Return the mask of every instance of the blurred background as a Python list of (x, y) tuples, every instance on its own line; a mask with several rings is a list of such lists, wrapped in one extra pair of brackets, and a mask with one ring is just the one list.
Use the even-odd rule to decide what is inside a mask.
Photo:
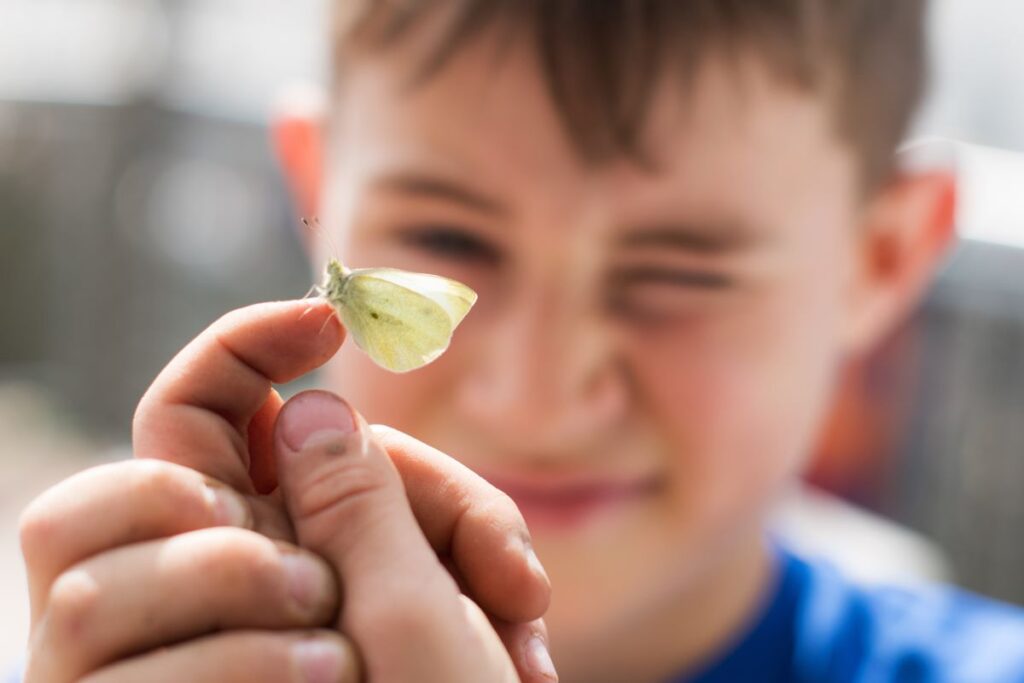
[[(22, 651), (28, 614), (15, 530), (18, 511), (45, 486), (95, 462), (126, 456), (132, 409), (149, 382), (175, 351), (222, 312), (254, 301), (302, 296), (312, 280), (296, 235), (296, 218), (269, 149), (267, 123), (281, 91), (297, 83), (321, 83), (326, 73), (326, 0), (0, 0), (0, 465), (0, 668)], [(809, 480), (819, 488), (918, 539), (941, 573), (974, 590), (1024, 605), (1024, 188), (1024, 4), (1016, 0), (935, 0), (932, 20), (933, 84), (914, 135), (946, 137), (961, 176), (960, 243), (923, 308), (870, 357), (853, 363)], [(806, 515), (783, 515), (796, 528)], [(856, 554), (854, 524), (847, 554)]]

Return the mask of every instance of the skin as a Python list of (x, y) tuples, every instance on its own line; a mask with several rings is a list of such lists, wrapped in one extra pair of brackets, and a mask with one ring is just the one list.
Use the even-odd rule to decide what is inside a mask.
[[(951, 234), (952, 179), (945, 173), (900, 173), (866, 199), (857, 183), (856, 156), (834, 133), (827, 102), (776, 82), (752, 57), (734, 71), (711, 61), (686, 93), (665, 78), (647, 124), (656, 173), (620, 158), (595, 167), (584, 163), (562, 131), (530, 50), (516, 43), (497, 61), (490, 35), (465, 48), (435, 77), (412, 90), (405, 85), (424, 48), (416, 33), (386, 54), (354, 55), (344, 90), (323, 116), (285, 116), (275, 132), (282, 158), (303, 213), (321, 215), (348, 266), (389, 266), (449, 275), (473, 287), (481, 296), (445, 356), (423, 370), (397, 377), (378, 368), (343, 340), (324, 305), (268, 304), (227, 315), (177, 356), (144, 397), (135, 420), (135, 454), (166, 462), (122, 463), (65, 481), (28, 508), (22, 529), (34, 614), (28, 680), (156, 680), (156, 670), (175, 680), (297, 680), (293, 644), (312, 639), (334, 652), (340, 680), (542, 680), (528, 644), (543, 634), (548, 583), (523, 541), (528, 537), (545, 563), (554, 593), (547, 619), (562, 681), (652, 681), (713, 656), (754, 611), (772, 572), (760, 529), (764, 509), (798, 472), (815, 439), (839, 363), (883, 334), (922, 291)], [(508, 498), (471, 471), (536, 487), (586, 479), (646, 482), (642, 492), (573, 524), (556, 523), (523, 500), (530, 536)], [(401, 430), (370, 429), (356, 417), (357, 437), (346, 436), (343, 404), (324, 393), (304, 394), (285, 404), (270, 387), (328, 361), (326, 381), (370, 420)], [(299, 555), (309, 564), (303, 610), (285, 587), (283, 555)], [(697, 229), (703, 249), (652, 246), (651, 226)], [(98, 642), (80, 638), (111, 613), (137, 625)], [(203, 492), (209, 488), (242, 493), (241, 514), (232, 518)], [(295, 451), (285, 438), (296, 424), (318, 427), (312, 447)], [(677, 274), (672, 283), (635, 277), (654, 268)], [(197, 600), (180, 600), (182, 586), (201, 586)], [(624, 273), (634, 282), (609, 286), (609, 276)], [(313, 264), (324, 263), (327, 248), (316, 243)], [(394, 182), (411, 171), (431, 182)], [(344, 599), (327, 576), (340, 576)]]

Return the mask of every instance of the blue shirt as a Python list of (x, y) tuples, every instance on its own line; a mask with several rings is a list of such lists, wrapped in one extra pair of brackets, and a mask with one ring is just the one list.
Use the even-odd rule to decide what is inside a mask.
[(718, 660), (702, 670), (678, 676), (672, 683), (1024, 683), (1024, 610), (947, 587), (892, 588), (864, 588), (845, 579), (828, 564), (801, 559), (780, 549), (774, 586), (755, 621)]

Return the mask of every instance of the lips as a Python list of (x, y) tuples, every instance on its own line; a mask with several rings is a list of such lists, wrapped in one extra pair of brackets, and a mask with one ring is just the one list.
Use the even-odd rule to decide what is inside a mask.
[(627, 508), (652, 494), (657, 489), (657, 478), (650, 476), (605, 478), (575, 475), (535, 475), (483, 474), (491, 483), (506, 493), (515, 501), (531, 529), (541, 527), (557, 530), (575, 530), (623, 512)]

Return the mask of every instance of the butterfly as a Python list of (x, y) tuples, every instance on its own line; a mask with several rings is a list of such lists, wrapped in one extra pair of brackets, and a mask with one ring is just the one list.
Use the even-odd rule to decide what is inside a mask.
[(421, 367), (437, 359), (449, 346), (453, 333), (477, 300), (477, 294), (465, 284), (437, 275), (410, 272), (391, 268), (348, 269), (337, 258), (331, 258), (326, 265), (323, 282), (313, 290), (331, 304), (355, 343), (379, 365), (393, 372), (404, 373)]

